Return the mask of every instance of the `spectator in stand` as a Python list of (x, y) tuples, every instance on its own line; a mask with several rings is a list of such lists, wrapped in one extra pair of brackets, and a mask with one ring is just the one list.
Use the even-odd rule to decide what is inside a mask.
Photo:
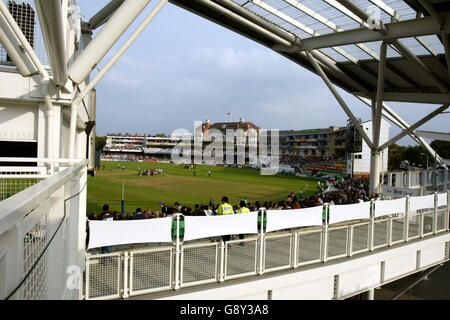
[(212, 209), (209, 205), (203, 205), (202, 208), (206, 215), (206, 216), (210, 216), (214, 215), (214, 213)]
[(88, 216), (88, 220), (99, 220), (99, 219), (96, 213), (94, 213)]
[(200, 209), (200, 205), (199, 204), (195, 204), (194, 209), (194, 211), (189, 215), (194, 216), (206, 216), (205, 212), (204, 211)]
[(167, 216), (169, 212), (168, 208), (162, 200), (159, 204), (160, 208), (161, 206), (161, 211), (162, 217), (167, 217)]
[(137, 208), (135, 213), (133, 217), (133, 220), (136, 220), (147, 219), (147, 216), (143, 213), (141, 208)]
[[(110, 210), (109, 205), (105, 204), (102, 209), (103, 209), (103, 212), (100, 218), (101, 221), (108, 221), (110, 222), (114, 220), (114, 218), (113, 214), (111, 214)], [(101, 250), (102, 254), (106, 254), (111, 252), (111, 247), (109, 246), (104, 246), (106, 247), (102, 247)]]
[(114, 220), (119, 221), (119, 220), (123, 220), (123, 218), (121, 214), (120, 214), (116, 211), (115, 210), (113, 214), (114, 216)]

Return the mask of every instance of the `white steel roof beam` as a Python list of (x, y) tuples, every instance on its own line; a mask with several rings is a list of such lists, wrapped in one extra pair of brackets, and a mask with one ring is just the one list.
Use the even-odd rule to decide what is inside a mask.
[[(405, 130), (411, 126), (405, 121), (388, 106), (387, 104), (383, 103), (383, 115), (390, 121), (399, 127), (400, 129)], [(432, 157), (436, 157), (436, 151), (421, 137), (416, 135), (415, 132), (409, 132), (409, 136), (418, 143), (422, 145)], [(369, 107), (372, 108), (371, 100), (363, 97), (358, 96), (356, 97)], [(441, 163), (442, 159), (437, 155), (437, 161)]]
[[(10, 34), (11, 38), (8, 39), (17, 45), (17, 41), (22, 46), (17, 49), (22, 50), (27, 54), (34, 65), (37, 69), (40, 74), (46, 79), (48, 79), (48, 73), (37, 56), (15, 20), (4, 3), (0, 0), (0, 12), (4, 20), (3, 23), (7, 25), (11, 30), (13, 34)], [(15, 55), (20, 64), (20, 61), (24, 62), (23, 67), (26, 63), (28, 68), (30, 67), (24, 55)], [(12, 53), (17, 52), (16, 50), (13, 50)]]
[(391, 139), (382, 145), (379, 149), (382, 150), (388, 147), (400, 139), (411, 133), (416, 129), (430, 120), (435, 117), (448, 108), (449, 104), (445, 104), (440, 107), (414, 124), (408, 128)]
[[(295, 0), (283, 0), (286, 2), (306, 14), (320, 22), (326, 26), (332, 29), (336, 32), (341, 32), (345, 30), (340, 27), (333, 22), (327, 19), (321, 15), (310, 8), (299, 2)], [(379, 55), (364, 44), (354, 44), (358, 47), (363, 51), (372, 57), (377, 60), (379, 60)]]
[[(403, 21), (401, 17), (396, 11), (381, 0), (368, 0), (372, 3), (377, 6), (385, 12), (391, 17), (392, 22), (401, 21)], [(436, 57), (438, 54), (437, 52), (424, 38), (420, 37), (415, 37), (416, 41), (418, 41), (428, 52)]]
[[(384, 41), (389, 41), (395, 39), (414, 37), (420, 35), (422, 36), (440, 34), (446, 34), (450, 33), (450, 16), (446, 15), (444, 23), (440, 28), (431, 17), (426, 17), (413, 20), (407, 20), (394, 23), (386, 24), (387, 32), (383, 34), (369, 29), (355, 29), (303, 39), (302, 43), (300, 46), (301, 50), (310, 50), (324, 48), (332, 46), (339, 46), (357, 43)], [(356, 21), (360, 22), (363, 21), (359, 19)]]
[(108, 20), (111, 16), (120, 6), (124, 1), (125, 0), (112, 0), (103, 8), (88, 21), (88, 25), (94, 30), (96, 29), (108, 21)]
[(22, 50), (22, 45), (12, 29), (9, 25), (3, 14), (0, 11), (0, 42), (3, 47), (6, 51), (19, 72), (22, 76), (27, 77), (34, 74), (38, 73), (38, 69), (34, 64), (32, 60), (27, 53)]
[(320, 75), (327, 86), (349, 118), (350, 118), (358, 132), (359, 132), (363, 139), (372, 150), (374, 147), (373, 143), (367, 135), (362, 127), (352, 112), (343, 99), (337, 91), (332, 83), (328, 78), (321, 68), (318, 64), (316, 60), (311, 54), (308, 50), (306, 53), (311, 63), (314, 67), (319, 75)]
[(95, 67), (114, 45), (117, 41), (145, 8), (151, 0), (142, 0), (138, 1), (132, 0), (125, 0), (106, 23), (96, 36), (82, 52), (69, 68), (68, 74), (70, 79), (75, 83), (79, 84), (84, 81)]
[(46, 45), (46, 49), (53, 72), (53, 81), (59, 86), (64, 87), (66, 84), (68, 79), (66, 57), (66, 45), (64, 37), (64, 29), (62, 17), (62, 8), (60, 0), (36, 0), (35, 2), (37, 11), (39, 18), (44, 40)]
[[(261, 0), (251, 0), (251, 2), (265, 10), (270, 13), (285, 21), (314, 37), (316, 36), (320, 36), (320, 34), (314, 30), (308, 27), (296, 20), (281, 11), (274, 8), (268, 4)], [(358, 59), (357, 59), (344, 50), (338, 47), (332, 47), (333, 50), (344, 57), (348, 60), (356, 64), (358, 63)]]
[(69, 143), (69, 156), (73, 157), (75, 152), (74, 148), (76, 135), (76, 117), (78, 106), (82, 100), (92, 91), (97, 84), (106, 74), (119, 59), (123, 54), (134, 42), (169, 0), (161, 0), (150, 13), (122, 46), (114, 55), (111, 59), (99, 73), (89, 83), (77, 97), (72, 104), (71, 117)]
[[(402, 44), (396, 39), (392, 39), (392, 46), (404, 56), (408, 60), (417, 67), (422, 70), (427, 77), (431, 81), (438, 87), (440, 91), (444, 92), (448, 92), (448, 86), (437, 76), (419, 59), (406, 47)], [(357, 15), (361, 20), (366, 22), (372, 19), (374, 23), (378, 28), (374, 28), (373, 30), (382, 34), (386, 34), (388, 30), (381, 20), (376, 20), (363, 10), (351, 0), (336, 0), (348, 9)]]
[[(210, 1), (202, 0), (195, 0), (206, 5), (223, 15), (233, 19), (234, 20), (257, 32), (264, 34), (277, 43), (270, 48), (282, 54), (285, 53), (295, 53), (307, 59), (306, 53), (300, 51), (298, 46), (302, 42), (299, 37), (280, 28), (248, 10), (237, 5), (229, 0), (216, 0), (220, 3), (234, 11), (227, 10), (226, 8)], [(336, 62), (326, 55), (318, 50), (315, 50), (310, 53), (317, 59), (320, 66), (335, 77), (344, 81), (354, 88), (360, 90), (360, 94), (366, 97), (370, 95), (370, 91), (345, 73), (337, 66)], [(242, 34), (248, 37), (248, 35)]]

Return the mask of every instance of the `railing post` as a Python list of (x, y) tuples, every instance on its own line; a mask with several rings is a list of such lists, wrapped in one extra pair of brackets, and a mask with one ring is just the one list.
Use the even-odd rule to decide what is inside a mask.
[(295, 269), (297, 266), (297, 256), (298, 238), (298, 234), (299, 233), (295, 232), (291, 235), (292, 252), (291, 267)]
[(403, 238), (405, 242), (408, 242), (409, 228), (409, 215), (410, 201), (410, 197), (408, 194), (406, 197), (405, 215), (404, 219)]
[(449, 228), (449, 223), (450, 203), (450, 190), (448, 190), (447, 193), (447, 203), (445, 215), (445, 223), (444, 221), (445, 226), (445, 230), (448, 230)]
[(375, 207), (376, 203), (372, 198), (370, 205), (370, 216), (369, 235), (369, 251), (373, 251), (374, 249), (374, 238), (375, 220)]
[(389, 217), (389, 219), (387, 221), (387, 230), (388, 233), (387, 238), (388, 236), (387, 243), (388, 247), (391, 247), (392, 245), (392, 239), (393, 223), (393, 219), (395, 218)]
[(220, 249), (220, 258), (219, 277), (219, 282), (224, 282), (225, 280), (225, 259), (225, 249), (226, 243), (225, 243), (222, 238), (220, 241), (219, 251)]
[(327, 258), (328, 238), (328, 232), (329, 224), (328, 226), (329, 208), (329, 204), (327, 204), (324, 209), (325, 210), (324, 221), (322, 237), (322, 261), (323, 263), (327, 262)]
[(175, 280), (174, 289), (176, 290), (180, 289), (180, 257), (181, 253), (180, 244), (180, 216), (178, 213), (176, 216), (176, 238), (175, 259), (175, 277), (174, 282)]
[(352, 256), (353, 250), (353, 238), (354, 226), (352, 225), (348, 226), (347, 227), (347, 256), (350, 257)]
[(129, 290), (128, 279), (130, 274), (128, 266), (129, 257), (128, 252), (124, 252), (123, 258), (124, 264), (123, 263), (124, 268), (123, 277), (124, 281), (123, 282), (123, 298), (128, 298), (129, 296)]
[(259, 257), (259, 275), (265, 274), (264, 273), (264, 209), (263, 209), (260, 210), (261, 215), (260, 232), (259, 240), (260, 244), (259, 250), (260, 248)]
[(437, 229), (438, 211), (438, 194), (439, 193), (435, 192), (434, 197), (434, 208), (433, 223), (432, 230), (433, 234), (435, 234), (437, 233)]

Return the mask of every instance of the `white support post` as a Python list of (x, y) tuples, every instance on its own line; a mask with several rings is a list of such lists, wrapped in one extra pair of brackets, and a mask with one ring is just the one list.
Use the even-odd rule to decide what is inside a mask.
[(438, 194), (439, 193), (435, 192), (434, 197), (434, 209), (433, 220), (432, 233), (435, 235), (437, 233), (437, 229), (438, 223), (437, 224), (438, 216)]
[(226, 253), (225, 255), (226, 247), (226, 242), (222, 239), (221, 238), (219, 248), (220, 252), (219, 277), (219, 282), (221, 282), (221, 283), (225, 281), (225, 265)]
[(125, 252), (124, 253), (123, 257), (124, 265), (123, 263), (124, 268), (123, 273), (123, 280), (124, 278), (123, 285), (123, 298), (128, 298), (129, 296), (129, 292), (128, 277), (130, 276), (129, 267), (129, 255), (127, 251)]
[(447, 193), (447, 204), (445, 216), (445, 230), (449, 230), (449, 226), (450, 210), (450, 190), (448, 190)]
[(380, 152), (375, 150), (376, 149), (372, 149), (371, 151), (371, 155), (370, 176), (370, 193), (379, 193), (380, 183), (380, 178), (381, 170), (380, 163), (382, 160)]
[(328, 226), (329, 208), (329, 204), (327, 204), (325, 208), (325, 218), (323, 227), (322, 238), (322, 254), (321, 259), (323, 263), (327, 262), (328, 241), (328, 232), (329, 224)]
[(108, 52), (122, 35), (139, 15), (143, 11), (150, 1), (151, 0), (143, 0), (139, 1), (131, 0), (126, 0), (115, 12), (93, 40), (89, 44), (86, 48), (74, 62), (70, 67), (68, 71), (69, 78), (74, 82), (78, 84), (82, 83), (96, 66)]
[(354, 227), (355, 226), (351, 225), (347, 227), (347, 246), (346, 250), (347, 252), (347, 256), (350, 257), (353, 255), (353, 237)]
[(373, 148), (374, 146), (372, 142), (363, 129), (359, 122), (353, 114), (350, 109), (337, 91), (332, 83), (328, 78), (325, 73), (316, 60), (309, 51), (305, 51), (309, 60), (318, 74), (320, 75), (325, 83), (340, 105), (352, 122), (364, 140), (370, 148)]
[(181, 247), (180, 240), (180, 235), (179, 237), (180, 231), (180, 215), (176, 214), (176, 238), (175, 259), (175, 270), (174, 289), (176, 290), (180, 289), (180, 282), (181, 284), (180, 277), (180, 258), (181, 252), (180, 245)]
[(408, 242), (409, 228), (409, 215), (410, 201), (410, 197), (408, 194), (406, 197), (406, 204), (404, 222), (403, 237), (405, 242)]
[(259, 254), (259, 275), (263, 275), (264, 273), (264, 254), (265, 250), (264, 245), (264, 210), (262, 209), (260, 210), (261, 214), (260, 232), (259, 241), (260, 244), (259, 249), (260, 249)]
[(297, 256), (298, 252), (297, 247), (298, 249), (298, 233), (296, 232), (294, 232), (293, 236), (292, 234), (293, 241), (292, 260), (291, 264), (292, 268), (296, 269), (298, 265), (297, 260), (298, 262)]
[[(168, 1), (169, 0), (161, 0), (157, 5), (150, 13), (147, 17), (139, 26), (121, 47), (105, 65), (96, 75), (82, 91), (77, 99), (84, 99), (89, 93), (107, 73), (114, 65), (126, 51), (135, 41), (139, 36), (146, 28)], [(95, 40), (95, 39), (91, 41), (88, 47), (92, 44)], [(126, 5), (125, 2), (122, 6)]]
[(369, 236), (369, 251), (373, 251), (374, 249), (374, 240), (375, 220), (375, 208), (376, 204), (375, 200), (372, 199), (370, 205), (370, 217)]

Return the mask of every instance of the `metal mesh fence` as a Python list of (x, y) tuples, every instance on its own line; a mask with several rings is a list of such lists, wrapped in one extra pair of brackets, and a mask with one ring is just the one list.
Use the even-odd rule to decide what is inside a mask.
[(440, 206), (442, 207), (438, 207), (437, 214), (437, 231), (444, 231), (446, 228), (446, 206)]
[(0, 201), (4, 200), (30, 187), (34, 185), (40, 181), (40, 179), (33, 178), (19, 179), (6, 179), (0, 178)]
[(422, 214), (417, 212), (418, 213), (411, 213), (411, 211), (408, 217), (408, 239), (412, 239), (416, 238), (420, 236), (420, 227), (422, 219)]
[(369, 250), (369, 223), (364, 223), (366, 224), (361, 224), (353, 226), (352, 248), (352, 253), (356, 253)]
[[(42, 64), (48, 66), (49, 64), (41, 29), (35, 8), (34, 1), (28, 0), (0, 0), (3, 1), (24, 35), (35, 52)], [(0, 65), (14, 66), (14, 65), (3, 46), (0, 45)]]
[(173, 256), (173, 248), (167, 248), (165, 249), (160, 249), (146, 250), (131, 252), (130, 263), (130, 295), (134, 295), (147, 293), (172, 288)]
[(385, 220), (379, 220), (374, 222), (374, 237), (373, 244), (374, 248), (378, 248), (389, 245), (388, 244), (389, 231), (388, 227), (389, 223), (387, 219)]
[(428, 235), (433, 233), (433, 228), (435, 220), (435, 214), (434, 209), (431, 211), (429, 211), (429, 210), (423, 213), (423, 235)]
[(287, 234), (285, 235), (267, 236), (264, 240), (264, 272), (271, 271), (287, 268), (289, 268), (291, 264), (291, 234)]
[(347, 235), (348, 231), (347, 227), (338, 227), (336, 228), (330, 228), (328, 235), (327, 256), (330, 260), (330, 258), (336, 258), (341, 257), (346, 255), (347, 251)]
[(257, 239), (256, 239), (240, 240), (230, 241), (226, 243), (225, 256), (226, 256), (225, 273), (225, 279), (235, 278), (255, 274), (257, 273)]
[(121, 260), (119, 252), (112, 254), (102, 254), (88, 257), (86, 268), (86, 299), (111, 299), (120, 297), (121, 271)]
[(317, 231), (303, 233), (301, 232), (298, 233), (297, 254), (297, 264), (303, 264), (315, 262), (321, 260), (322, 236), (322, 230)]
[[(23, 239), (23, 266), (24, 274), (31, 273), (21, 287), (20, 291), (21, 299), (30, 300), (42, 300), (46, 298), (47, 294), (47, 285), (48, 267), (47, 252), (41, 257), (48, 240), (48, 216), (46, 212), (41, 219), (26, 233)], [(37, 262), (36, 266), (33, 269), (33, 265)]]
[(404, 219), (402, 216), (401, 218), (397, 218), (392, 220), (392, 243), (396, 243), (400, 242), (404, 240)]
[(219, 243), (212, 243), (210, 244), (186, 246), (182, 247), (182, 259), (181, 286), (187, 286), (218, 281), (218, 271)]

